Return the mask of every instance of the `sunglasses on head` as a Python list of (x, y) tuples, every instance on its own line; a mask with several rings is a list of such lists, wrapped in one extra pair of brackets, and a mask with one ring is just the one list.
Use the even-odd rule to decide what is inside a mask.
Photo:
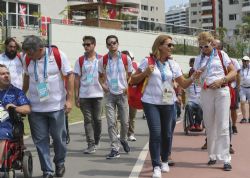
[(112, 41), (114, 42), (107, 43), (107, 46), (116, 45), (117, 43), (117, 41)]
[(89, 47), (91, 44), (92, 43), (85, 43), (81, 44), (85, 47), (85, 46)]

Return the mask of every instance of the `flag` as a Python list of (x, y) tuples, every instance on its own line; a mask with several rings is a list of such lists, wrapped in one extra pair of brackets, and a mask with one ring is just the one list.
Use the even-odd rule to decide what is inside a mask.
[(47, 34), (47, 29), (48, 31), (47, 27), (47, 24), (51, 23), (51, 18), (50, 17), (42, 16), (41, 19), (41, 32), (43, 36), (46, 36)]
[(19, 7), (20, 11), (19, 9), (20, 19), (20, 27), (22, 27), (26, 26), (26, 18), (25, 14), (26, 16), (26, 12), (27, 8), (26, 5), (22, 4), (20, 4)]

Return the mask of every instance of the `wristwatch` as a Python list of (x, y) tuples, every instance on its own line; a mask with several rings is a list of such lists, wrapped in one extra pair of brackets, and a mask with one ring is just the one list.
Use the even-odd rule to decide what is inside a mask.
[(223, 84), (226, 84), (228, 81), (226, 77), (223, 77), (222, 82), (223, 80)]

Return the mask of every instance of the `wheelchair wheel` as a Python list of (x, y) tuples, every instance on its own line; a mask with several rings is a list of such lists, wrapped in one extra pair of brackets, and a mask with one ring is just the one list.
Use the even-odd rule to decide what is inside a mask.
[(185, 135), (188, 135), (189, 133), (189, 128), (190, 122), (189, 124), (189, 120), (188, 116), (189, 118), (188, 113), (185, 109), (183, 124), (183, 127)]
[(22, 161), (23, 165), (23, 170), (24, 178), (32, 178), (33, 170), (33, 162), (32, 155), (30, 151), (25, 151), (24, 154), (23, 159), (23, 163)]
[(8, 172), (4, 172), (3, 178), (16, 178), (15, 171), (16, 170), (11, 170)]

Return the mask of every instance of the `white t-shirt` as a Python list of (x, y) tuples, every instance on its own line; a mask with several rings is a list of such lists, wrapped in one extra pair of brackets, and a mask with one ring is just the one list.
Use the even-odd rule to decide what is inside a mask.
[[(173, 82), (172, 81), (176, 78), (182, 76), (182, 72), (180, 66), (173, 60), (167, 60), (162, 66), (166, 67), (166, 79), (163, 83), (161, 73), (156, 63), (155, 62), (155, 67), (149, 78), (148, 82), (146, 86), (141, 100), (146, 103), (161, 105), (167, 105), (163, 102), (164, 86), (166, 85), (173, 86)], [(144, 58), (146, 59), (143, 59), (139, 66), (139, 69), (143, 72), (147, 69), (148, 65), (148, 58)], [(173, 90), (173, 103), (176, 99), (175, 93)]]
[(80, 86), (79, 97), (82, 98), (92, 98), (103, 97), (103, 90), (99, 82), (98, 61), (98, 59), (96, 58), (92, 61), (88, 60), (85, 56), (83, 64), (81, 69), (80, 70), (79, 59), (75, 61), (74, 73), (81, 77), (80, 80)]
[[(49, 90), (49, 98), (46, 100), (41, 102), (38, 94), (37, 85), (40, 82), (44, 82), (44, 67), (45, 57), (44, 55), (41, 59), (37, 60), (36, 59), (37, 63), (38, 83), (35, 79), (34, 64), (35, 64), (34, 60), (31, 60), (30, 63), (27, 69), (26, 64), (24, 64), (25, 68), (25, 74), (30, 76), (29, 77), (29, 95), (28, 97), (31, 103), (31, 110), (34, 112), (50, 112), (57, 111), (63, 109), (65, 104), (66, 98), (66, 91), (65, 87), (64, 82), (61, 75), (62, 74), (65, 76), (72, 72), (72, 69), (69, 62), (67, 57), (66, 56), (63, 52), (59, 51), (60, 52), (61, 60), (61, 72), (59, 69), (54, 56), (52, 52), (49, 56), (47, 64), (47, 73), (48, 77), (47, 81)], [(46, 48), (46, 53), (48, 53), (48, 48)]]
[[(123, 93), (125, 89), (127, 89), (128, 86), (127, 81), (126, 71), (121, 57), (117, 58), (113, 58), (111, 59), (109, 58), (106, 66), (106, 70), (104, 69), (103, 64), (103, 58), (99, 60), (99, 66), (98, 68), (99, 72), (103, 74), (106, 73), (107, 79), (106, 83), (109, 89), (110, 93), (115, 94), (113, 95), (118, 95)], [(132, 63), (131, 59), (127, 56), (127, 72), (130, 73), (132, 72)], [(119, 55), (121, 54), (119, 51)]]
[(187, 102), (191, 101), (189, 102), (193, 102), (197, 104), (200, 104), (200, 95), (201, 89), (200, 85), (194, 82), (184, 91), (186, 91), (187, 101)]
[(240, 74), (241, 78), (240, 85), (243, 87), (250, 87), (250, 65), (246, 68), (244, 70), (242, 65), (241, 67)]
[[(209, 85), (213, 83), (215, 81), (219, 79), (221, 79), (226, 76), (225, 75), (222, 64), (220, 60), (219, 56), (217, 53), (217, 51), (215, 51), (214, 55), (211, 60), (209, 66), (208, 62), (209, 64), (208, 60), (210, 59), (210, 56), (204, 56), (200, 55), (196, 57), (194, 65), (194, 69), (196, 70), (200, 69), (204, 69), (204, 71), (201, 76), (201, 80), (204, 81), (202, 80), (206, 81), (206, 84)], [(221, 51), (222, 56), (223, 60), (222, 58), (223, 63), (226, 68), (231, 64), (231, 61), (227, 54), (223, 51)], [(201, 82), (201, 85), (203, 85), (203, 82)]]
[[(232, 64), (233, 62), (234, 67), (237, 72), (241, 70), (240, 64), (239, 63), (237, 59), (233, 58), (231, 58)], [(236, 86), (236, 81), (233, 81), (231, 84), (231, 85), (234, 89)]]
[(18, 59), (20, 58), (17, 56), (13, 59), (9, 59), (5, 54), (6, 53), (2, 53), (1, 55), (0, 53), (0, 64), (4, 64), (9, 69), (11, 80), (11, 84), (20, 89), (22, 89), (23, 85), (23, 74), (24, 72), (22, 59)]

